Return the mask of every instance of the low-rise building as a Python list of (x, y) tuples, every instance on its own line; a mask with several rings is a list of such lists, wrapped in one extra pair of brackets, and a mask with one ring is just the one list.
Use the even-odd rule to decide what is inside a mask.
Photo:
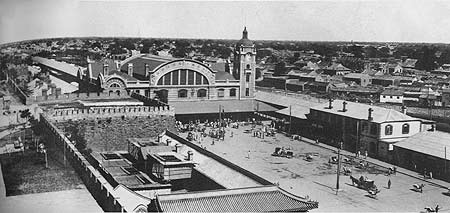
[(321, 140), (334, 146), (338, 147), (341, 141), (344, 149), (354, 152), (359, 151), (368, 151), (369, 156), (376, 157), (387, 160), (392, 160), (393, 154), (393, 144), (426, 129), (421, 119), (415, 118), (398, 111), (375, 106), (339, 100), (334, 101), (330, 100), (328, 104), (323, 104), (310, 108), (310, 112), (307, 116), (311, 122), (313, 127), (314, 135), (322, 135)]
[(370, 85), (368, 84), (372, 84), (372, 77), (367, 74), (359, 73), (351, 73), (344, 76), (343, 77), (343, 81), (355, 82), (355, 83), (359, 84), (359, 85), (364, 87)]
[(380, 95), (380, 102), (383, 103), (395, 103), (402, 104), (403, 102), (403, 95), (404, 91), (395, 89), (385, 89)]

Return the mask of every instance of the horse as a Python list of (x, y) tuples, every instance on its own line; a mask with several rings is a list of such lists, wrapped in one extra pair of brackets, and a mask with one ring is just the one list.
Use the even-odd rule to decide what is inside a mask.
[(424, 184), (423, 183), (421, 184), (413, 184), (414, 189), (415, 191), (419, 191), (422, 192), (423, 190)]
[(427, 211), (425, 212), (438, 212), (440, 208), (438, 204), (435, 208), (429, 207), (427, 207), (423, 208)]
[(356, 178), (350, 175), (350, 178), (352, 182), (352, 184), (354, 187), (356, 182), (356, 185), (359, 185), (360, 181)]
[(368, 196), (372, 198), (376, 198), (378, 193), (381, 191), (375, 188), (374, 190), (370, 189), (372, 190), (368, 190), (369, 195)]
[(352, 173), (351, 169), (344, 166), (343, 168), (344, 174), (345, 175), (350, 175)]

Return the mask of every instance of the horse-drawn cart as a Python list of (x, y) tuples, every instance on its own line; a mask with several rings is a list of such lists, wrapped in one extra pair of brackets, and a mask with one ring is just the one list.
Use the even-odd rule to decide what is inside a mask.
[(359, 188), (366, 190), (377, 191), (377, 188), (375, 184), (374, 185), (374, 180), (371, 180), (363, 176), (362, 175), (359, 179), (352, 176), (350, 176), (350, 178), (352, 181), (352, 185), (357, 186)]

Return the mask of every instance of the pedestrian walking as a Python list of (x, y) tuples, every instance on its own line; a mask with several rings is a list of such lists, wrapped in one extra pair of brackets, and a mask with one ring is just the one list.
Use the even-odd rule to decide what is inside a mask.
[(387, 185), (388, 183), (388, 189), (392, 188), (391, 187), (391, 180), (389, 178)]

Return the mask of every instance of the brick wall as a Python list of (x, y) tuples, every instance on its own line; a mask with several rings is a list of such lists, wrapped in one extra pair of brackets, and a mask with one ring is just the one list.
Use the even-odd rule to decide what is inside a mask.
[(127, 150), (127, 138), (153, 137), (155, 138), (166, 129), (175, 131), (175, 116), (136, 117), (131, 117), (129, 116), (124, 118), (119, 117), (111, 118), (76, 120), (69, 120), (62, 122), (58, 122), (57, 126), (64, 131), (68, 131), (75, 126), (79, 129), (80, 136), (86, 139), (87, 147), (92, 149), (94, 151), (108, 151)]

